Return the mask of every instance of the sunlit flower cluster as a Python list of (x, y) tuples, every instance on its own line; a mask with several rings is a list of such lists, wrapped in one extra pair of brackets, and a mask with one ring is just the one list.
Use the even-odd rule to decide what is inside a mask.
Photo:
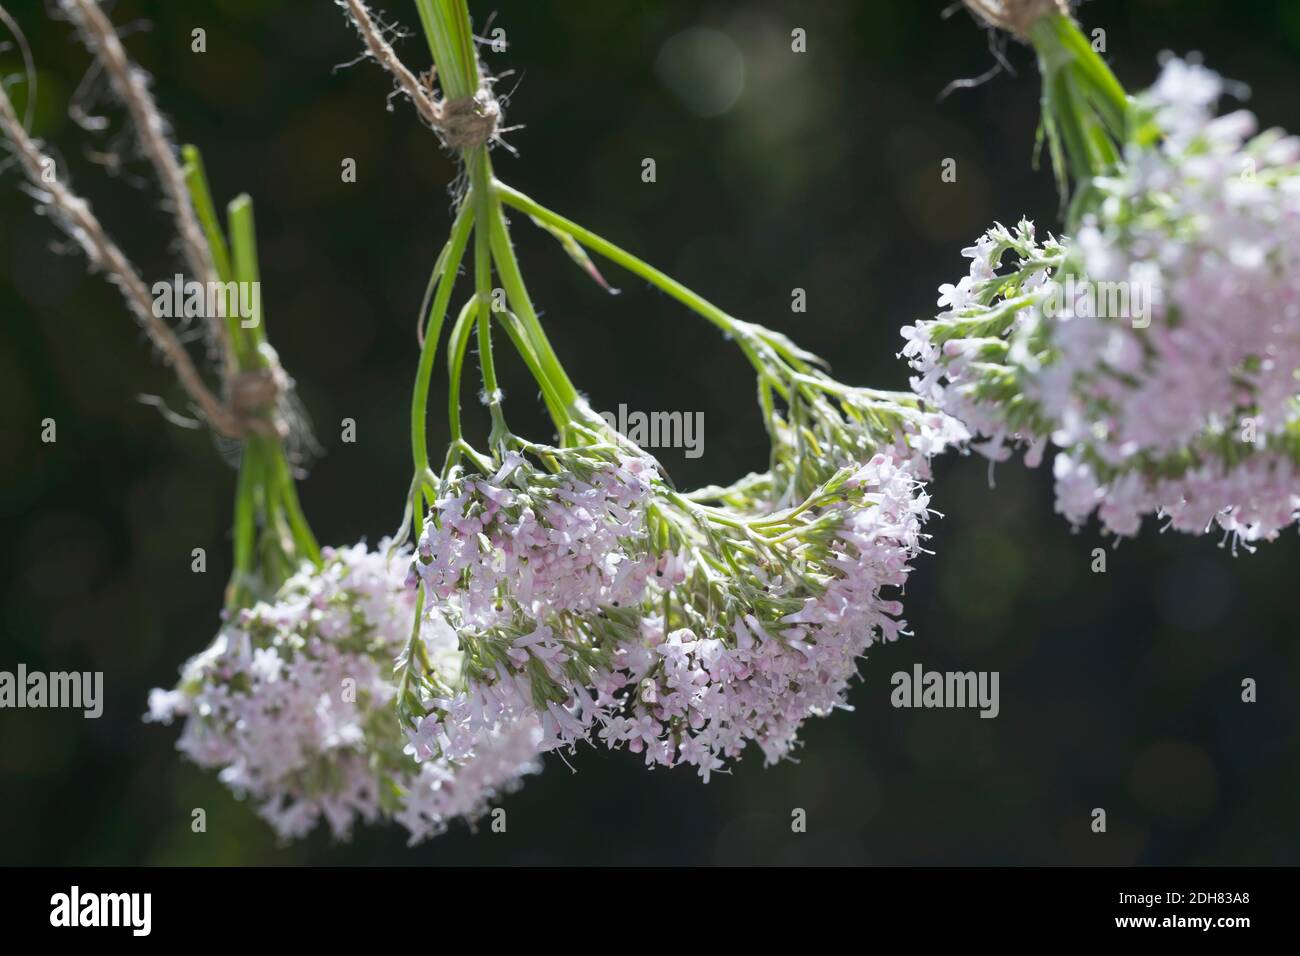
[(549, 750), (584, 740), (601, 713), (590, 688), (609, 678), (608, 653), (592, 635), (590, 622), (606, 609), (633, 608), (639, 603), (659, 562), (650, 548), (648, 514), (657, 467), (652, 459), (627, 455), (614, 447), (539, 450), (547, 469), (519, 452), (507, 452), (491, 474), (464, 474), (457, 466), (451, 473), (425, 525), (407, 583), (423, 585), (425, 628), (446, 628), (458, 643), (464, 664), (453, 683), (438, 679), (438, 670), (417, 659), (405, 661), (415, 680), (402, 705), (414, 756), (421, 761), (444, 753), (458, 731), (488, 731), (500, 722), (535, 721), (540, 728), (540, 748)]
[(1223, 81), (1204, 67), (1171, 58), (1154, 87), (1136, 101), (1137, 131), (1117, 175), (1093, 180), (1090, 210), (1073, 239), (1037, 238), (1030, 223), (992, 229), (964, 254), (972, 259), (970, 273), (954, 286), (941, 287), (940, 316), (904, 330), (917, 393), (962, 420), (977, 437), (974, 447), (1000, 460), (1017, 441), (1027, 443), (1030, 463), (1036, 463), (1049, 441), (1060, 450), (1056, 458), (1057, 509), (1077, 526), (1096, 513), (1105, 529), (1117, 535), (1135, 535), (1145, 514), (1159, 514), (1174, 529), (1201, 534), (1216, 525), (1238, 542), (1272, 539), (1300, 513), (1300, 159), (1300, 140), (1273, 132), (1255, 135), (1255, 118), (1244, 110), (1216, 118)]
[[(384, 543), (377, 552), (360, 545), (325, 553), (321, 569), (306, 566), (285, 583), (275, 599), (241, 611), (224, 627), (210, 647), (185, 665), (178, 689), (152, 692), (149, 719), (165, 722), (186, 718), (177, 747), (199, 766), (220, 769), (220, 779), (235, 792), (255, 800), (258, 811), (283, 838), (302, 837), (324, 819), (335, 837), (347, 837), (356, 823), (392, 817), (407, 826), (414, 841), (441, 831), (456, 817), (473, 821), (496, 795), (516, 786), (520, 776), (536, 770), (538, 730), (535, 724), (501, 726), (491, 734), (459, 733), (456, 746), (435, 761), (418, 766), (406, 752), (394, 715), (393, 661), (410, 635), (415, 595), (402, 584), (410, 553), (389, 553)], [(458, 665), (454, 637), (448, 629), (428, 628), (423, 637), (428, 656), (450, 682)]]
[(691, 764), (705, 781), (755, 741), (770, 764), (790, 754), (803, 721), (842, 707), (859, 659), (876, 640), (892, 640), (905, 629), (899, 601), (881, 595), (883, 587), (901, 588), (920, 545), (928, 500), (907, 462), (879, 453), (863, 466), (841, 469), (797, 506), (745, 519), (703, 511), (677, 524), (684, 564), (662, 596), (647, 605), (614, 657), (627, 688), (624, 711), (606, 722), (599, 735), (606, 744), (644, 754), (647, 765)]
[(458, 683), (440, 683), (415, 642), (400, 668), (412, 675), (399, 708), (416, 759), (434, 759), (455, 745), (455, 730), (536, 720), (544, 750), (596, 741), (643, 755), (648, 765), (693, 765), (705, 780), (755, 741), (771, 763), (791, 752), (804, 719), (828, 714), (843, 703), (859, 657), (877, 640), (892, 640), (905, 630), (897, 593), (922, 546), (929, 456), (968, 435), (953, 418), (923, 409), (915, 396), (851, 388), (828, 377), (810, 356), (766, 330), (750, 329), (778, 399), (765, 409), (773, 442), (772, 468), (729, 485), (680, 494), (664, 480), (655, 461), (594, 427), (590, 443), (562, 450), (522, 444), (526, 450), (452, 469), (426, 522), (408, 581), (424, 594), (424, 628), (451, 628), (463, 658)]

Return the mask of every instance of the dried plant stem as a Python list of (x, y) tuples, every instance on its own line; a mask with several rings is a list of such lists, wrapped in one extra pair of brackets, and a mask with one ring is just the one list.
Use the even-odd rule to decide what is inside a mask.
[[(112, 24), (94, 0), (62, 0), (63, 7), (77, 26), (89, 50), (102, 65), (115, 94), (128, 110), (143, 152), (153, 167), (173, 215), (185, 260), (192, 275), (204, 283), (218, 281), (213, 257), (193, 207), (175, 149), (168, 136), (168, 127), (151, 94), (147, 75), (129, 59)], [(223, 377), (228, 389), (239, 371), (229, 329), (220, 316), (210, 316), (209, 326), (211, 338), (220, 353)]]
[(76, 194), (53, 174), (56, 168), (52, 159), (44, 153), (19, 120), (8, 95), (0, 84), (0, 130), (9, 139), (40, 204), (54, 211), (56, 220), (82, 248), (93, 266), (101, 268), (122, 293), (128, 307), (211, 426), (223, 436), (240, 439), (247, 430), (261, 430), (264, 423), (253, 421), (243, 423), (206, 385), (188, 353), (172, 329), (154, 313), (152, 295), (132, 263), (107, 234), (86, 200)]
[(61, 0), (63, 7), (77, 26), (88, 49), (102, 65), (116, 96), (127, 108), (144, 154), (155, 170), (161, 186), (174, 214), (186, 261), (193, 276), (203, 281), (215, 280), (215, 274), (210, 251), (190, 199), (176, 151), (168, 137), (168, 128), (150, 92), (147, 75), (130, 61), (112, 24), (94, 0)]
[(340, 0), (340, 4), (344, 7), (363, 40), (370, 55), (386, 70), (394, 76), (400, 91), (412, 101), (418, 111), (428, 124), (436, 129), (441, 129), (443, 120), (440, 109), (413, 72), (403, 64), (374, 21), (362, 0)]

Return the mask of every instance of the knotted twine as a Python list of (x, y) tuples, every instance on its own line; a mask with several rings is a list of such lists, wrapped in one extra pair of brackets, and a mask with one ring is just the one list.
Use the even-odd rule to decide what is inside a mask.
[(484, 145), (495, 136), (502, 115), (499, 103), (485, 85), (473, 95), (452, 100), (444, 99), (435, 102), (434, 106), (438, 117), (436, 125), (447, 147), (457, 150), (467, 150)]
[(281, 397), (293, 384), (278, 364), (259, 369), (239, 372), (229, 380), (228, 404), (241, 432), (238, 437), (245, 438), (253, 433), (281, 439), (286, 437), (287, 427), (278, 414)]

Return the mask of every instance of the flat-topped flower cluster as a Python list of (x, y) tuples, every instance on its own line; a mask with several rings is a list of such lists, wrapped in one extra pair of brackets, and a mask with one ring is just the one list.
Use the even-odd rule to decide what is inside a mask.
[[(409, 638), (415, 597), (402, 581), (410, 554), (390, 553), (385, 542), (376, 551), (361, 545), (325, 552), (320, 569), (307, 565), (284, 583), (276, 598), (236, 613), (208, 649), (185, 664), (178, 689), (151, 694), (149, 719), (169, 723), (178, 716), (186, 721), (177, 747), (200, 767), (220, 769), (220, 780), (237, 793), (254, 799), (261, 814), (282, 838), (301, 837), (324, 819), (335, 837), (347, 837), (358, 820), (396, 819), (407, 827), (414, 841), (442, 831), (456, 817), (474, 821), (496, 796), (517, 786), (521, 777), (538, 769), (536, 746), (540, 731), (535, 722), (498, 725), (491, 732), (459, 737), (438, 760), (417, 764), (404, 750), (406, 744), (393, 715), (393, 660)], [(450, 628), (429, 626), (421, 633), (426, 655), (447, 682), (455, 682), (459, 658)]]
[(648, 765), (693, 765), (705, 780), (755, 741), (771, 763), (791, 752), (804, 719), (827, 714), (842, 704), (860, 658), (873, 641), (894, 638), (905, 629), (896, 595), (921, 547), (929, 500), (922, 487), (930, 454), (966, 434), (951, 418), (921, 411), (915, 398), (848, 388), (810, 367), (798, 368), (772, 353), (772, 378), (790, 405), (785, 414), (770, 408), (774, 467), (726, 487), (678, 493), (653, 459), (594, 424), (589, 443), (564, 449), (527, 444), (487, 462), (472, 460), (472, 473), (453, 467), (426, 522), (408, 577), (424, 594), (425, 614), (454, 628), (463, 657), (460, 685), (443, 687), (413, 653), (403, 660), (411, 690), (398, 707), (417, 760), (438, 758), (458, 725), (478, 729), (496, 722), (534, 718), (542, 728), (540, 749), (569, 748), (588, 740), (642, 754)]
[(1096, 513), (1105, 529), (1117, 535), (1134, 535), (1144, 515), (1158, 514), (1174, 529), (1200, 534), (1217, 525), (1236, 542), (1271, 540), (1300, 513), (1300, 140), (1273, 131), (1256, 135), (1254, 116), (1244, 111), (1215, 115), (1224, 82), (1204, 66), (1170, 58), (1155, 85), (1135, 101), (1136, 133), (1116, 174), (1092, 180), (1090, 207), (1073, 239), (1036, 238), (1032, 224), (1023, 221), (1013, 230), (997, 225), (963, 253), (972, 260), (969, 274), (953, 286), (942, 286), (938, 318), (903, 329), (917, 393), (962, 421), (976, 437), (975, 448), (1000, 460), (1016, 442), (1028, 444), (1028, 460), (1035, 464), (1049, 442), (1056, 446), (1057, 509), (1077, 526)]

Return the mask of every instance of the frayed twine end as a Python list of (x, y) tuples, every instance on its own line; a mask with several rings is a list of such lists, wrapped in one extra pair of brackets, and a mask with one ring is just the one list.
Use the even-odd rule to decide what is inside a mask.
[(992, 27), (1005, 31), (1028, 43), (1031, 27), (1042, 18), (1057, 14), (1068, 17), (1070, 13), (1069, 0), (963, 0), (964, 4), (979, 20)]

